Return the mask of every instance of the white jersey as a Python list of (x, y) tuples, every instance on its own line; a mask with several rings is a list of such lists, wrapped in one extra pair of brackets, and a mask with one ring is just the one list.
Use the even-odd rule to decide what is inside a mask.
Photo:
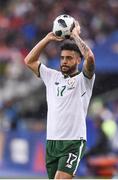
[(95, 73), (92, 78), (93, 79), (89, 79), (84, 76), (82, 71), (80, 74), (79, 74), (73, 77), (64, 78), (63, 74), (60, 72), (46, 67), (45, 65), (41, 64), (40, 69), (40, 76), (44, 82), (46, 86), (47, 100), (48, 107), (47, 122), (47, 139), (50, 140), (78, 140), (82, 139), (86, 140), (86, 120), (87, 111), (89, 103), (92, 93), (93, 86), (95, 78)]

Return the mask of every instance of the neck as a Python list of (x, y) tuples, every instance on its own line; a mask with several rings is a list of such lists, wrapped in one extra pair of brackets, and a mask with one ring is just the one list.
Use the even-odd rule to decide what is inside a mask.
[(64, 74), (65, 79), (66, 78), (69, 77), (73, 77), (79, 74), (79, 71), (76, 71), (70, 74)]

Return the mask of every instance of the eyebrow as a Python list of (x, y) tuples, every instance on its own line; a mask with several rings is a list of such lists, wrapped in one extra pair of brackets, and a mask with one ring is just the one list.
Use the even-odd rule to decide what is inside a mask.
[(70, 55), (71, 56), (61, 56), (63, 55), (59, 56), (62, 58), (63, 57), (68, 57), (66, 58), (70, 57), (74, 57)]

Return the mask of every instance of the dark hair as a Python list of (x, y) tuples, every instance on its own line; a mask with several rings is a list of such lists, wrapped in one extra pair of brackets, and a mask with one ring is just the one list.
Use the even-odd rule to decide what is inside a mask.
[(79, 48), (75, 42), (68, 40), (66, 40), (61, 46), (61, 51), (64, 50), (69, 50), (74, 51), (78, 53), (79, 53), (79, 54), (82, 59), (83, 56)]

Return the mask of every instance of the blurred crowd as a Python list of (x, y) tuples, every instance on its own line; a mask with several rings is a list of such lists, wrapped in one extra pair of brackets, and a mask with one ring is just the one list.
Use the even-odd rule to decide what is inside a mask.
[[(79, 21), (82, 30), (81, 34), (86, 41), (92, 46), (94, 46), (94, 44), (104, 40), (111, 32), (115, 31), (118, 27), (118, 0), (109, 0), (105, 1), (101, 0), (63, 0), (65, 1), (59, 0), (26, 0), (22, 1), (18, 0), (6, 0), (4, 1), (0, 0), (0, 89), (5, 87), (0, 98), (6, 98), (12, 95), (12, 88), (15, 87), (16, 94), (20, 94), (21, 96), (29, 91), (34, 87), (35, 89), (37, 86), (37, 82), (33, 78), (32, 74), (28, 71), (24, 65), (23, 59), (35, 44), (50, 31), (52, 30), (53, 21), (58, 15), (66, 13), (69, 14)], [(48, 66), (54, 68), (59, 68), (59, 61), (58, 52), (55, 47), (56, 45), (52, 43), (46, 49), (42, 57), (44, 63), (47, 63)], [(25, 84), (26, 82), (28, 82), (26, 87)], [(32, 84), (34, 81), (36, 83)], [(7, 92), (9, 88), (9, 93)]]
[(101, 177), (113, 178), (113, 177), (117, 179), (118, 177), (118, 140), (117, 142), (118, 136), (118, 97), (117, 95), (115, 99), (109, 99), (109, 97), (115, 93), (111, 93), (111, 91), (109, 95), (109, 92), (105, 98), (105, 95), (101, 96), (94, 99), (91, 104), (89, 111), (89, 116), (87, 120), (88, 130), (88, 143), (87, 150), (85, 154), (85, 162), (87, 169), (86, 175), (87, 174), (89, 174)]
[[(13, 60), (16, 65), (13, 68), (15, 72), (12, 76), (20, 76), (22, 73), (19, 68), (19, 61), (23, 63), (23, 59), (32, 47), (45, 35), (52, 30), (53, 21), (58, 15), (66, 13), (69, 14), (79, 21), (82, 31), (81, 36), (92, 45), (96, 43), (104, 40), (110, 33), (118, 28), (118, 0), (104, 0), (106, 1), (98, 0), (66, 0), (64, 1), (60, 0), (54, 1), (56, 0), (26, 0), (22, 1), (18, 0), (17, 1), (13, 0), (6, 0), (4, 1), (0, 0), (0, 43), (0, 57), (5, 59), (6, 63), (10, 60), (9, 59)], [(58, 63), (54, 60), (56, 59), (58, 62), (57, 52), (53, 46), (54, 45), (50, 45), (45, 52), (45, 58), (48, 62), (50, 66), (57, 68)], [(2, 65), (4, 68), (4, 61)]]
[(95, 98), (91, 104), (90, 108), (90, 112), (89, 113), (90, 117), (94, 120), (94, 123), (99, 132), (99, 135), (98, 142), (96, 141), (97, 146), (96, 147), (91, 153), (94, 155), (94, 154), (105, 153), (105, 154), (110, 152), (109, 151), (113, 152), (118, 154), (118, 145), (117, 141), (118, 135), (118, 98), (117, 96), (116, 100), (109, 100), (107, 99), (103, 101), (102, 97), (98, 98)]

